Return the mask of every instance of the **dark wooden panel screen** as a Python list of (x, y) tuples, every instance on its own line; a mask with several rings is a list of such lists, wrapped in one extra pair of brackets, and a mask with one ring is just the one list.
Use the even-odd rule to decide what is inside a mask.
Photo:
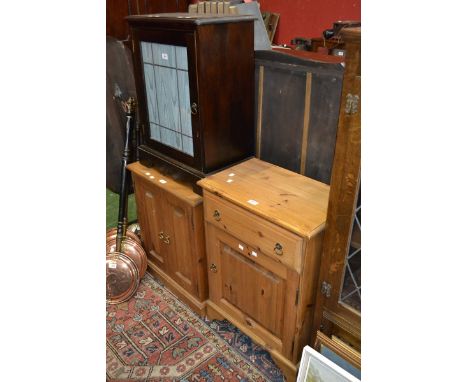
[(286, 53), (275, 51), (256, 51), (255, 55), (256, 127), (256, 156), (261, 159), (323, 182), (329, 184), (334, 153), (344, 67), (341, 64), (342, 59), (329, 57), (312, 53), (290, 51)]
[(306, 76), (304, 72), (295, 72), (288, 69), (270, 67), (263, 69), (264, 73), (263, 78), (263, 102), (262, 117), (261, 146), (260, 158), (273, 163), (293, 171), (299, 172), (302, 135), (302, 126), (294, 126), (294, 124), (301, 122), (293, 115), (302, 116), (304, 113), (305, 101), (304, 97), (306, 86)]
[[(115, 192), (119, 192), (120, 188), (120, 181), (121, 161), (123, 152), (126, 120), (125, 114), (121, 105), (121, 100), (126, 100), (130, 97), (136, 98), (136, 93), (133, 72), (132, 60), (130, 51), (123, 42), (108, 36), (106, 39), (106, 187)], [(136, 151), (136, 147), (132, 139), (131, 156), (131, 162), (135, 157)]]

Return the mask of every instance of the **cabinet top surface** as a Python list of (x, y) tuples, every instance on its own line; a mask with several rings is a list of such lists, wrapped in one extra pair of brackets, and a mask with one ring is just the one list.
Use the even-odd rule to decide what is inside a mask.
[(182, 13), (160, 13), (158, 14), (134, 15), (126, 17), (130, 21), (136, 22), (140, 21), (169, 22), (173, 21), (199, 25), (210, 24), (251, 21), (255, 20), (255, 17), (251, 15), (241, 15), (229, 16), (213, 14), (204, 14)]
[[(255, 51), (255, 59), (269, 59), (281, 62), (289, 63), (287, 58), (293, 57), (297, 58), (303, 66), (304, 65), (331, 64), (337, 67), (342, 71), (344, 71), (343, 65), (340, 64), (345, 62), (344, 57), (340, 56), (336, 56), (323, 54), (315, 52), (280, 48), (275, 47), (270, 50), (265, 50)], [(332, 65), (328, 65), (329, 68)]]
[(179, 182), (170, 177), (163, 175), (155, 168), (150, 168), (143, 165), (139, 162), (135, 162), (128, 165), (127, 168), (134, 174), (146, 180), (159, 188), (163, 189), (188, 203), (189, 205), (194, 206), (198, 205), (202, 203), (202, 197), (194, 192), (191, 185)]
[(253, 158), (219, 172), (199, 181), (198, 184), (205, 190), (213, 193), (249, 211), (304, 237), (310, 238), (316, 229), (320, 228), (325, 223), (327, 211), (329, 192), (329, 186), (325, 184), (258, 159)]

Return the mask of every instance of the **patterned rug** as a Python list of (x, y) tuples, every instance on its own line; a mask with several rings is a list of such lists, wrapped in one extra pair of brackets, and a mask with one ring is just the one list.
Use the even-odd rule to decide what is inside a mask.
[(147, 273), (144, 277), (135, 296), (127, 302), (117, 305), (108, 305), (106, 314), (107, 320), (106, 372), (108, 381), (144, 381), (148, 382), (165, 381), (200, 382), (235, 381), (239, 382), (256, 381), (284, 382), (284, 378), (267, 351), (257, 345), (247, 336), (227, 321), (207, 320), (201, 318), (180, 301), (159, 281)]

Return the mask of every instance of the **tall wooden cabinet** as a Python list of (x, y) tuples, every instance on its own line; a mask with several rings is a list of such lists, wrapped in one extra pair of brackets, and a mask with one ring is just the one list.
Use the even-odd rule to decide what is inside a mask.
[(162, 174), (155, 169), (143, 166), (138, 161), (128, 166), (133, 178), (138, 215), (143, 244), (147, 254), (149, 270), (159, 277), (185, 302), (200, 315), (205, 315), (205, 301), (207, 297), (207, 282), (202, 198), (193, 192), (191, 186), (184, 184)]
[(314, 335), (312, 339), (319, 346), (325, 342), (337, 353), (360, 369), (360, 356), (348, 356), (360, 351), (361, 325), (361, 188), (360, 183), (361, 161), (361, 112), (360, 108), (361, 100), (360, 82), (361, 78), (360, 41), (360, 28), (342, 29), (341, 35), (346, 47), (346, 66), (344, 75), (342, 96), (333, 169), (330, 187), (330, 197), (327, 216), (327, 228), (325, 233), (317, 299), (317, 310), (314, 322)]
[(329, 186), (263, 161), (254, 158), (203, 179), (198, 184), (203, 188), (209, 286), (209, 299), (207, 303), (207, 315), (212, 318), (226, 318), (267, 349), (290, 381), (294, 381), (302, 349), (310, 341), (315, 300), (315, 290), (317, 281), (328, 197)]

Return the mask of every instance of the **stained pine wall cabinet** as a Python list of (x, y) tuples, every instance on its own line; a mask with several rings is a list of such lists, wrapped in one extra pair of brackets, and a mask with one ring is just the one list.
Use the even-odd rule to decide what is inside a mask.
[(137, 162), (128, 166), (133, 178), (139, 222), (141, 230), (143, 244), (147, 254), (149, 270), (163, 280), (167, 286), (194, 310), (201, 315), (205, 315), (205, 301), (207, 297), (207, 275), (206, 264), (202, 198), (193, 192), (191, 186), (176, 181), (162, 174), (155, 169), (149, 169)]
[(141, 121), (142, 143), (139, 148), (140, 162), (149, 167), (156, 167), (166, 173), (194, 183), (209, 173), (253, 155), (254, 151), (254, 87), (253, 16), (225, 16), (181, 13), (165, 14), (132, 16), (128, 18), (131, 33), (139, 116)]
[(207, 303), (207, 315), (211, 318), (226, 318), (267, 349), (290, 381), (294, 380), (303, 347), (310, 341), (322, 239), (328, 200), (328, 185), (254, 158), (205, 178), (198, 183), (203, 189), (209, 287), (209, 299)]

